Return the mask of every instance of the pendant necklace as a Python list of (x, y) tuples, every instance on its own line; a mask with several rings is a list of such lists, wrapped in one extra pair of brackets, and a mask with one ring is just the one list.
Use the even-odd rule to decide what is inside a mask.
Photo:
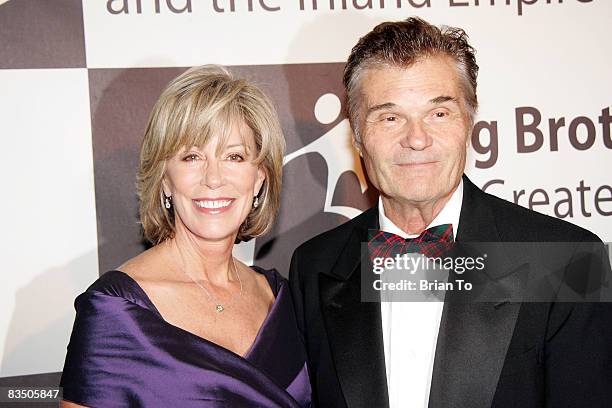
[[(207, 297), (215, 306), (215, 312), (219, 313), (223, 312), (228, 306), (232, 304), (235, 299), (235, 295), (233, 295), (228, 303), (224, 304), (220, 302), (201, 284), (190, 276), (187, 272), (183, 270), (184, 273), (199, 287), (204, 291)], [(240, 291), (238, 297), (241, 297), (243, 293), (243, 284), (239, 275), (234, 258), (232, 257), (232, 262), (234, 273), (236, 277), (240, 284)]]

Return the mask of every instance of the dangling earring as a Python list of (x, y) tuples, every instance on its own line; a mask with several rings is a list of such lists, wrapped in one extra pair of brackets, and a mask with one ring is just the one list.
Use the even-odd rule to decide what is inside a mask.
[(258, 196), (255, 196), (253, 204), (253, 208), (257, 208), (259, 205), (259, 200)]
[(171, 207), (171, 196), (165, 196), (164, 204), (166, 209), (169, 210)]

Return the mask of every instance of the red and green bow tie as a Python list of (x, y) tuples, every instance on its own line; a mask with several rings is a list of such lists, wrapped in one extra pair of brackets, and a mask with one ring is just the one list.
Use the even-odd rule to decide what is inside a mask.
[(368, 251), (371, 259), (393, 257), (398, 254), (415, 253), (419, 253), (429, 257), (437, 257), (441, 256), (449, 250), (454, 240), (453, 229), (451, 224), (444, 224), (429, 228), (421, 233), (418, 237), (405, 239), (395, 234), (384, 231), (374, 230), (369, 230)]

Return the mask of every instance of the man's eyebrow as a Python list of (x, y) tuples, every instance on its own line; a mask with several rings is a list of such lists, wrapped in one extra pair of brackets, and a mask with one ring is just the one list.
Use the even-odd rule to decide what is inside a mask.
[[(396, 103), (390, 102), (374, 105), (368, 108), (366, 112), (366, 116), (367, 116), (374, 112), (391, 109), (397, 107)], [(459, 104), (458, 98), (450, 96), (443, 95), (434, 98), (429, 101), (429, 104), (441, 104), (447, 102), (453, 102)]]
[(374, 112), (393, 108), (397, 106), (396, 104), (391, 102), (386, 102), (388, 103), (384, 103), (372, 106), (367, 109), (366, 116), (369, 115)]
[(443, 96), (439, 96), (434, 98), (429, 101), (430, 104), (441, 104), (445, 102), (451, 101), (452, 102), (459, 103), (458, 99), (454, 97), (445, 95)]

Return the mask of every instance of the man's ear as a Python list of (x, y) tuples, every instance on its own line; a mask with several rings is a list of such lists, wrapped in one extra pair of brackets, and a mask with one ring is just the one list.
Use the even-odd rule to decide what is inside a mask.
[(353, 146), (357, 151), (360, 157), (363, 157), (362, 149), (362, 145), (361, 142), (357, 141), (356, 137), (354, 135), (352, 138), (352, 144)]

